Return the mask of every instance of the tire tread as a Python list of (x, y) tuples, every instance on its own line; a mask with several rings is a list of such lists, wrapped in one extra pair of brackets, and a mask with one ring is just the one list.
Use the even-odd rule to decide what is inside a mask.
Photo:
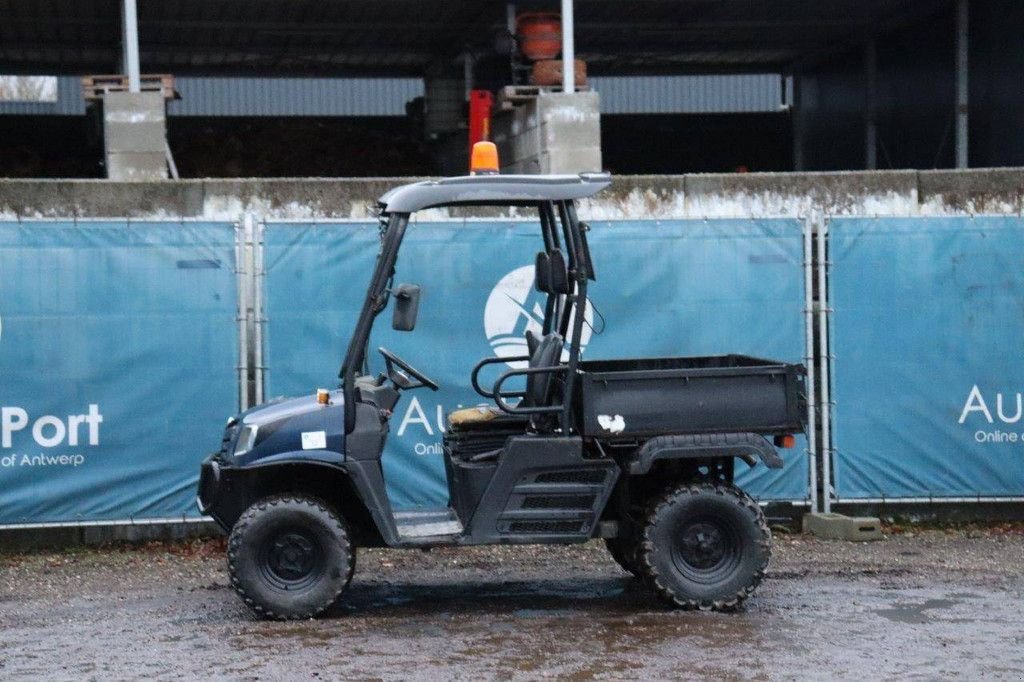
[[(670, 488), (652, 504), (644, 527), (638, 559), (646, 580), (661, 599), (672, 607), (689, 610), (734, 611), (750, 596), (763, 581), (771, 554), (771, 532), (760, 506), (750, 495), (731, 484), (689, 483)], [(763, 559), (746, 585), (727, 597), (711, 600), (690, 599), (679, 595), (661, 575), (651, 559), (654, 549), (651, 530), (656, 519), (688, 496), (696, 496), (709, 493), (732, 499), (751, 516), (758, 529)]]
[[(355, 553), (346, 525), (339, 515), (328, 505), (318, 498), (294, 494), (282, 494), (264, 498), (251, 505), (242, 515), (231, 530), (228, 543), (227, 554), (229, 573), (233, 589), (250, 609), (263, 618), (274, 620), (299, 620), (313, 618), (336, 602), (351, 581), (355, 567)], [(309, 506), (324, 514), (330, 518), (339, 539), (343, 544), (348, 561), (345, 570), (345, 579), (332, 597), (320, 606), (296, 613), (280, 613), (261, 603), (247, 593), (237, 575), (238, 553), (242, 543), (242, 539), (249, 525), (260, 515), (279, 503), (291, 503)]]

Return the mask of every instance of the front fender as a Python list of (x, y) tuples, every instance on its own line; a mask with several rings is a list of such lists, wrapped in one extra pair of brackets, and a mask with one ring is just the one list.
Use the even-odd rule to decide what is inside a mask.
[(226, 531), (230, 531), (243, 512), (256, 501), (272, 495), (291, 493), (316, 497), (331, 505), (345, 518), (362, 544), (378, 544), (389, 529), (380, 527), (381, 514), (371, 514), (379, 505), (375, 491), (369, 491), (359, 472), (351, 472), (342, 455), (328, 450), (305, 450), (280, 453), (245, 465), (236, 465), (214, 456), (203, 462), (197, 501), (201, 513), (209, 515)]
[(345, 455), (331, 450), (301, 450), (299, 451), (288, 451), (265, 457), (238, 467), (238, 471), (257, 469), (261, 467), (290, 464), (306, 464), (321, 465), (344, 469)]
[(666, 459), (701, 459), (734, 457), (742, 459), (750, 466), (755, 466), (758, 457), (769, 469), (782, 469), (783, 462), (774, 446), (762, 436), (752, 433), (738, 433), (736, 434), (703, 434), (660, 436), (650, 439), (639, 449), (629, 465), (629, 472), (633, 475), (648, 474), (654, 461)]

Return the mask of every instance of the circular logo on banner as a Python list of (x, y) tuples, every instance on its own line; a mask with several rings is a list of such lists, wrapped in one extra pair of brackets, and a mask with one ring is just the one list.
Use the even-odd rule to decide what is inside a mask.
[[(525, 335), (528, 330), (540, 336), (542, 332), (546, 295), (535, 290), (535, 269), (532, 264), (515, 269), (501, 278), (488, 297), (484, 311), (484, 323), (485, 333), (496, 357), (505, 358), (528, 355)], [(585, 323), (581, 335), (581, 353), (589, 342), (592, 332), (593, 310), (588, 300), (584, 314)], [(505, 363), (516, 370), (527, 367), (527, 361), (515, 361)], [(568, 361), (568, 350), (562, 353), (562, 361)]]

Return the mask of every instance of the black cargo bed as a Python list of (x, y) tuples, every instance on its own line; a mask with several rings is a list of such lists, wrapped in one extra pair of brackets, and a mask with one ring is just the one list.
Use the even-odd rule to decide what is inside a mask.
[(667, 434), (751, 432), (769, 435), (802, 432), (805, 403), (802, 366), (741, 355), (674, 357), (584, 361), (580, 362), (579, 405), (583, 435), (608, 437), (648, 436)]

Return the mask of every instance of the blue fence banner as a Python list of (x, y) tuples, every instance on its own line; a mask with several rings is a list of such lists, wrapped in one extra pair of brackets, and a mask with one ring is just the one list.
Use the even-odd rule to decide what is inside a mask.
[(88, 522), (198, 517), (194, 504), (199, 462), (218, 445), (225, 418), (237, 410), (238, 378), (237, 300), (233, 226), (227, 223), (94, 221), (0, 223), (0, 524)]
[[(741, 353), (800, 363), (804, 354), (802, 247), (801, 224), (794, 220), (592, 221), (591, 246), (598, 281), (591, 285), (584, 337), (584, 359)], [(538, 224), (483, 220), (412, 223), (396, 267), (396, 283), (418, 283), (422, 288), (418, 325), (413, 333), (392, 332), (386, 314), (378, 319), (370, 341), (370, 370), (379, 373), (384, 365), (375, 348), (385, 346), (441, 384), (440, 392), (407, 391), (396, 409), (383, 462), (392, 502), (398, 508), (444, 504), (447, 500), (441, 441), (447, 411), (486, 402), (470, 388), (470, 370), (482, 357), (523, 355), (525, 330), (540, 330), (543, 302), (533, 288), (533, 260), (541, 244)], [(266, 395), (292, 395), (338, 385), (337, 372), (365, 294), (379, 244), (377, 223), (268, 223), (265, 228)], [(796, 449), (783, 451), (786, 466), (782, 472), (740, 465), (739, 483), (760, 499), (805, 500), (808, 496), (806, 443), (800, 438)], [(493, 381), (499, 368), (482, 380)]]
[(839, 499), (1004, 497), (1024, 495), (1024, 427), (1021, 392), (1024, 387), (1024, 221), (1017, 217), (947, 217), (894, 219), (835, 219), (829, 226), (831, 273), (835, 477)]

